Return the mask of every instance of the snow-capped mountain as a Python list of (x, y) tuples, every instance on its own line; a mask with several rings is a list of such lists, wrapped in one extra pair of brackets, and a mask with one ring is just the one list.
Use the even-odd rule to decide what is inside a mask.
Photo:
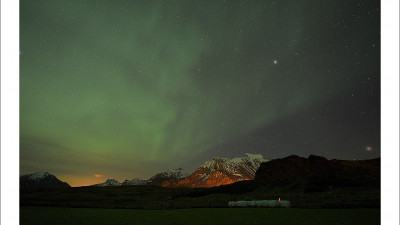
[(186, 178), (189, 174), (181, 168), (177, 168), (179, 169), (171, 169), (161, 173), (159, 173), (153, 176), (148, 180), (148, 184), (150, 185), (154, 185), (158, 186), (161, 185), (166, 182), (174, 182), (180, 179)]
[(91, 185), (92, 186), (121, 186), (121, 183), (114, 179), (108, 179), (103, 183)]
[(22, 175), (20, 178), (20, 188), (23, 189), (32, 189), (45, 188), (47, 189), (62, 188), (71, 187), (68, 183), (60, 181), (58, 178), (51, 174), (47, 172), (35, 172), (37, 173)]
[(144, 180), (136, 178), (135, 178), (131, 180), (126, 180), (120, 185), (123, 186), (127, 186), (142, 185), (146, 185), (148, 182), (148, 180)]
[(213, 160), (205, 162), (202, 166), (199, 167), (196, 171), (186, 178), (180, 179), (174, 182), (166, 182), (162, 184), (162, 186), (169, 187), (210, 187), (233, 183), (238, 181), (245, 180), (251, 180), (255, 178), (255, 174), (261, 163), (269, 161), (270, 160), (266, 158), (259, 154), (254, 154), (246, 153), (245, 157), (234, 158), (232, 159), (215, 157)]

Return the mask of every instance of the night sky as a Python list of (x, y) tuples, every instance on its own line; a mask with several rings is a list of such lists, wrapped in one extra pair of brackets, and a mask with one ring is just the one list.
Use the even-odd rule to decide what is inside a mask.
[(191, 173), (205, 161), (216, 157), (240, 157), (247, 153), (258, 153), (270, 158), (279, 158), (294, 154), (305, 157), (312, 154), (341, 159), (366, 159), (380, 157), (380, 1), (353, 0), (240, 1), (236, 0), (228, 1), (54, 1), (20, 0), (20, 174), (46, 170), (74, 186), (100, 183), (111, 177), (120, 181), (136, 177), (144, 179), (168, 169), (182, 167)]

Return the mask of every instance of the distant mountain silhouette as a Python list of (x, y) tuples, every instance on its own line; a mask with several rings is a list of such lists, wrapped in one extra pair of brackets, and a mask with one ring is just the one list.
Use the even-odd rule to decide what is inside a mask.
[(20, 189), (50, 189), (63, 188), (67, 188), (71, 186), (68, 183), (60, 181), (58, 178), (51, 174), (47, 172), (37, 172), (32, 174), (22, 175), (20, 178)]

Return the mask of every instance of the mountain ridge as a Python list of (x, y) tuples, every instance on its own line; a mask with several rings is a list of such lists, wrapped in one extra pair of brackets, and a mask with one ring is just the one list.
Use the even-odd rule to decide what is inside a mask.
[(91, 186), (125, 186), (146, 185), (150, 185), (159, 186), (163, 183), (167, 181), (171, 182), (180, 179), (187, 177), (189, 174), (181, 168), (177, 168), (179, 169), (170, 169), (166, 171), (153, 175), (152, 177), (147, 180), (140, 179), (138, 178), (134, 178), (131, 180), (126, 179), (126, 180), (121, 183), (119, 182), (115, 179), (106, 179), (108, 180), (102, 183), (90, 185)]

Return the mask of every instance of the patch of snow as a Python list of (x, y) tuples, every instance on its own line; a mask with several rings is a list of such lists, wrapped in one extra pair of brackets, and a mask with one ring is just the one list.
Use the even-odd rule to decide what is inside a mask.
[(233, 174), (231, 175), (238, 176), (242, 177), (244, 175), (240, 174)]
[(29, 179), (37, 180), (38, 179), (42, 179), (48, 176), (51, 176), (51, 174), (47, 172), (39, 171), (41, 172), (37, 172), (29, 175)]

